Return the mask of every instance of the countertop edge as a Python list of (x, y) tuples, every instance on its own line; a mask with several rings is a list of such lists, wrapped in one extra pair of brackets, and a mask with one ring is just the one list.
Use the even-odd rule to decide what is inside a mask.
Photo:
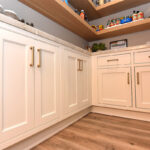
[(0, 14), (0, 21), (2, 22), (13, 26), (26, 31), (31, 33), (35, 35), (37, 35), (43, 38), (50, 40), (59, 44), (61, 44), (68, 47), (73, 49), (79, 52), (89, 55), (91, 55), (91, 52), (88, 52), (88, 51), (77, 46), (73, 44), (61, 39), (50, 34), (40, 30), (34, 27), (32, 27), (10, 17), (2, 14)]
[(124, 48), (118, 49), (108, 50), (102, 51), (94, 52), (90, 55), (95, 56), (100, 55), (111, 54), (115, 53), (126, 52), (135, 50), (139, 50), (147, 48), (150, 48), (150, 43), (145, 43), (147, 44), (135, 46)]

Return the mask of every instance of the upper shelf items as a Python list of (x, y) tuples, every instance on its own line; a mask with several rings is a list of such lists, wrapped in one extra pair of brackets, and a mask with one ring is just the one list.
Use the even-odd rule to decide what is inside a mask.
[[(80, 36), (88, 41), (92, 41), (100, 39), (110, 38), (112, 37), (130, 33), (146, 30), (150, 29), (150, 18), (149, 18), (135, 22), (133, 22), (125, 24), (110, 28), (97, 32), (85, 21), (77, 14), (75, 13), (73, 9), (60, 0), (19, 0), (22, 2), (49, 18), (66, 28)], [(148, 2), (150, 2), (150, 0), (115, 0), (106, 4), (102, 6), (95, 7), (91, 0), (69, 0), (72, 2), (76, 2), (76, 4), (82, 4), (80, 5), (86, 4), (84, 5), (88, 4), (87, 8), (91, 7), (92, 12), (94, 15), (94, 9), (96, 9), (99, 13), (104, 14), (105, 10), (109, 10), (109, 12), (113, 13), (122, 9), (125, 9), (133, 7), (136, 5), (139, 5)]]
[(112, 1), (102, 5), (96, 7), (92, 1), (93, 0), (70, 0), (71, 5), (75, 8), (79, 9), (79, 10), (83, 9), (87, 13), (88, 17), (89, 20), (93, 20), (96, 19), (113, 14), (118, 12), (132, 8), (137, 6), (140, 5), (150, 2), (150, 0), (112, 0)]

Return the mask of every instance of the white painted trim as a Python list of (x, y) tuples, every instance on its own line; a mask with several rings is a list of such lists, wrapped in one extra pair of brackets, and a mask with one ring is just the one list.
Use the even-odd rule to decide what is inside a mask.
[(145, 121), (150, 121), (150, 113), (140, 112), (128, 110), (123, 110), (114, 108), (110, 108), (102, 107), (94, 106), (91, 108), (91, 112), (96, 113), (98, 113), (106, 115), (115, 116), (125, 118), (140, 120)]

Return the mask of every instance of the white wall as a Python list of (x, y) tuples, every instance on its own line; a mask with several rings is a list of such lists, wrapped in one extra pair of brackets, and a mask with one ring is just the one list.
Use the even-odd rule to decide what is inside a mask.
[[(128, 45), (130, 46), (134, 46), (144, 44), (149, 41), (150, 41), (150, 30), (146, 30), (146, 31), (134, 33), (133, 34), (129, 34), (116, 37), (102, 40), (91, 42), (88, 44), (91, 45), (96, 42), (101, 42), (106, 43), (107, 48), (109, 48), (109, 43), (110, 41), (114, 41), (122, 39), (128, 39)], [(109, 16), (98, 19), (90, 22), (91, 25), (98, 25), (103, 24), (106, 28), (107, 22), (109, 20), (110, 18), (110, 20), (114, 18), (114, 19), (119, 17), (126, 16), (127, 16), (133, 13), (133, 10), (137, 10), (137, 11), (139, 10), (144, 12), (145, 13), (145, 17), (149, 17), (150, 15), (150, 3), (149, 3), (142, 5), (138, 7), (137, 7), (127, 10), (114, 14), (113, 14)]]
[(83, 48), (87, 46), (88, 42), (77, 35), (73, 33), (56, 23), (44, 16), (35, 11), (28, 7), (23, 4), (17, 0), (0, 0), (0, 4), (3, 5), (4, 9), (10, 9), (15, 11), (20, 18), (24, 18), (27, 22), (33, 22), (35, 26), (35, 27), (48, 33), (58, 37), (62, 39), (72, 43), (78, 46)]

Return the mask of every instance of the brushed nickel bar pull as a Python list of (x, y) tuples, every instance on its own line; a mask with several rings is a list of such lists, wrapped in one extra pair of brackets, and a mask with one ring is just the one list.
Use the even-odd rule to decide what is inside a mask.
[(39, 49), (37, 49), (37, 51), (39, 54), (39, 64), (37, 66), (39, 69), (41, 66), (41, 50)]
[(130, 73), (128, 73), (127, 76), (127, 83), (130, 84)]
[(30, 47), (30, 49), (32, 52), (32, 58), (30, 66), (31, 67), (35, 66), (34, 65), (34, 47), (32, 47), (34, 46)]
[(112, 60), (107, 60), (107, 62), (118, 61), (120, 60), (118, 59), (110, 59)]
[(139, 85), (140, 84), (139, 73), (138, 71), (137, 73), (137, 84)]

